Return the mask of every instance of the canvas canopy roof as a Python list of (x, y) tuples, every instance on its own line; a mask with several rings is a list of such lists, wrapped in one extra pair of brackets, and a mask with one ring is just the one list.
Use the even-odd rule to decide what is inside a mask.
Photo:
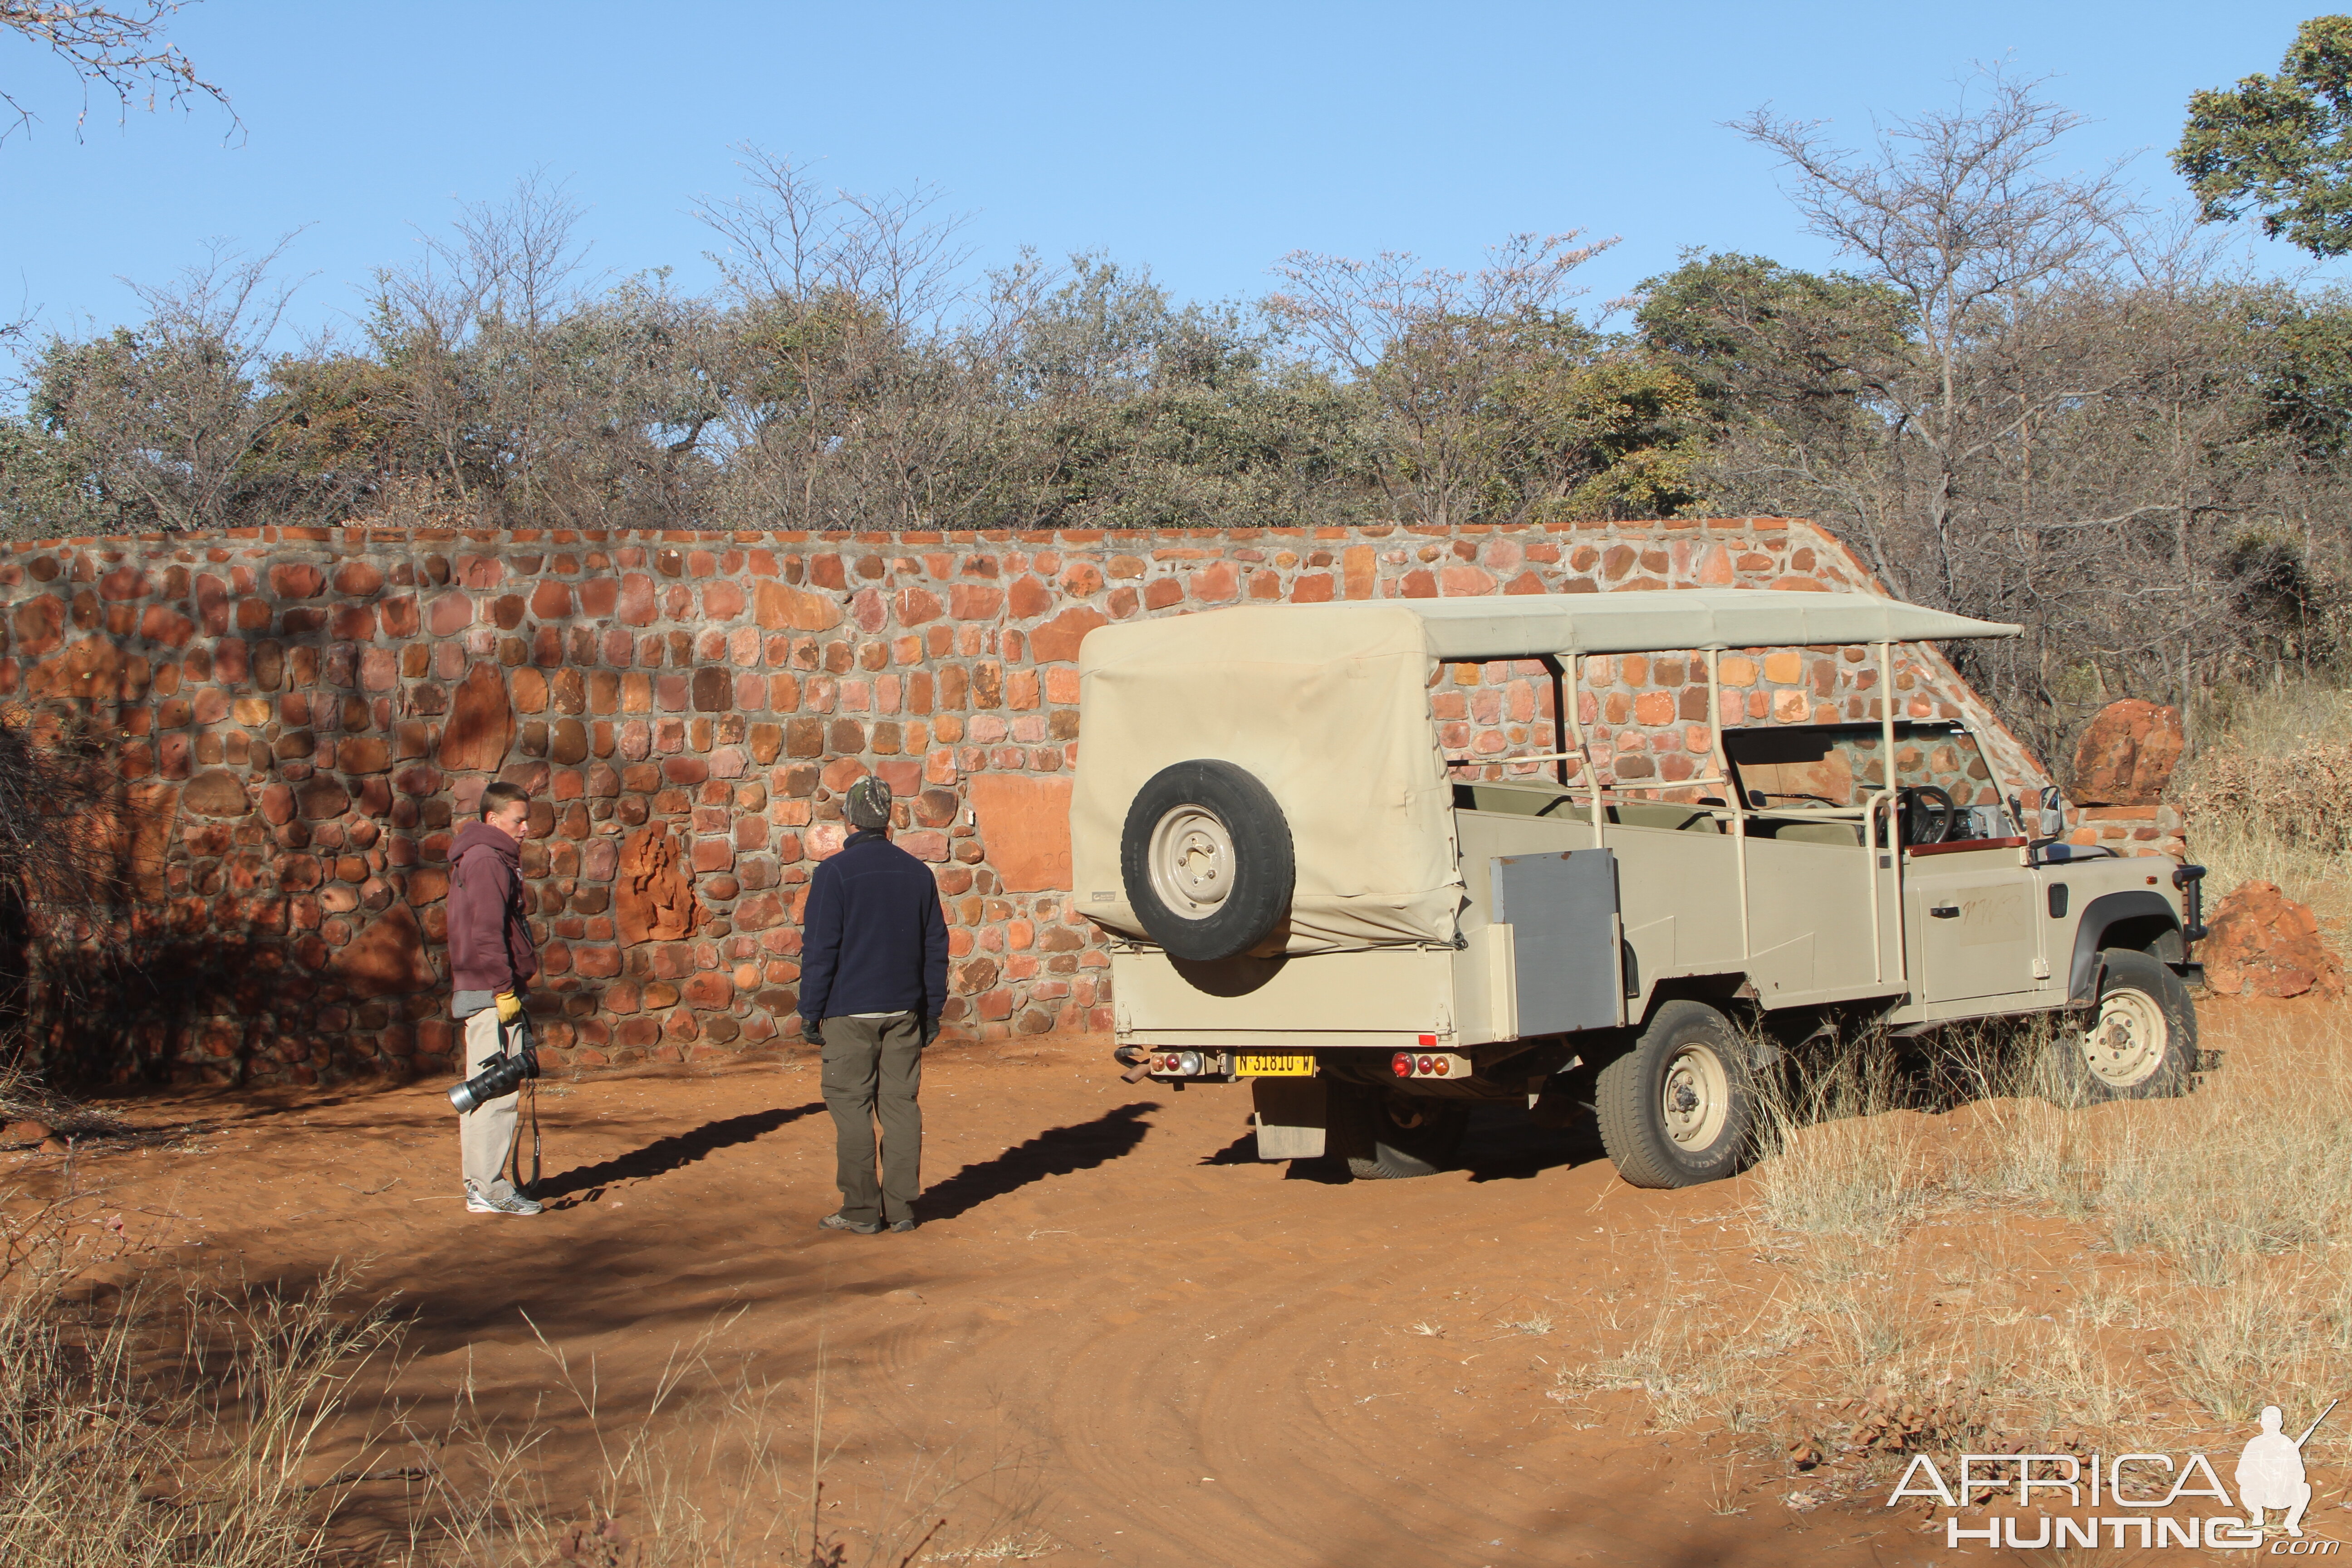
[[(1750, 590), (1700, 590), (1396, 602), (1421, 620), (1431, 655), (1448, 660), (1543, 656), (1720, 650), (1735, 648), (1845, 645), (2019, 636), (2019, 626), (1982, 621), (1874, 595)], [(1329, 605), (1336, 613), (1391, 606)]]
[(1081, 645), (1081, 748), (1071, 813), (1075, 888), (1081, 910), (1110, 931), (1142, 937), (1120, 879), (1120, 845), (1127, 812), (1144, 784), (1163, 767), (1192, 759), (1220, 759), (1246, 768), (1276, 795), (1292, 838), (1297, 869), (1285, 951), (1296, 954), (1406, 943), (1452, 943), (1462, 892), (1452, 829), (1452, 791), (1429, 709), (1431, 662), (2017, 635), (2017, 629), (1865, 595), (1726, 590), (1239, 607), (1097, 628)]

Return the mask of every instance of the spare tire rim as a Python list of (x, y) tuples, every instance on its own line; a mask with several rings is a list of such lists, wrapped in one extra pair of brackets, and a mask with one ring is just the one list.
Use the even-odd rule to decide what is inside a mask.
[(1235, 856), (1232, 837), (1223, 822), (1206, 807), (1188, 802), (1165, 813), (1153, 829), (1147, 853), (1147, 868), (1152, 889), (1170, 911), (1188, 920), (1204, 920), (1216, 913), (1229, 896), (1234, 884)]
[(1678, 1047), (1666, 1063), (1661, 1102), (1665, 1131), (1675, 1146), (1694, 1152), (1708, 1149), (1720, 1136), (1727, 1120), (1729, 1106), (1729, 1078), (1719, 1053), (1706, 1044), (1694, 1042)]
[(2102, 999), (2097, 1018), (2081, 1040), (2085, 1060), (2095, 1077), (2115, 1088), (2135, 1088), (2153, 1076), (2162, 1062), (2168, 1032), (2167, 1023), (2156, 999), (2135, 988), (2115, 990)]

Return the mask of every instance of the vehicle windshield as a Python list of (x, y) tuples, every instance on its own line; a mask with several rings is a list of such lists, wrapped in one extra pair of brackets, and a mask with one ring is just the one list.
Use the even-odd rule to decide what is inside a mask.
[[(1790, 812), (1858, 807), (1884, 785), (1883, 731), (1874, 724), (1727, 730), (1723, 737), (1738, 783), (1750, 809)], [(2007, 837), (2013, 832), (1990, 767), (1974, 735), (1956, 724), (1897, 724), (1895, 738), (1895, 784), (1901, 789), (1931, 786), (1947, 794), (1960, 812), (1950, 838)]]

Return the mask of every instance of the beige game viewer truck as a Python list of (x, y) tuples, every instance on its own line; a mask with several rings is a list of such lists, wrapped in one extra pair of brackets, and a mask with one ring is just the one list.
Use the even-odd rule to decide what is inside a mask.
[[(1955, 1021), (2053, 1014), (2069, 1069), (2092, 1099), (2184, 1093), (2198, 1068), (2189, 943), (2200, 937), (2198, 868), (2056, 842), (2053, 791), (2022, 799), (1964, 725), (1911, 721), (1723, 728), (1717, 659), (1725, 650), (1863, 646), (1890, 694), (1893, 643), (2015, 635), (2017, 629), (1865, 595), (1725, 590), (1235, 608), (1097, 629), (1082, 645), (1082, 743), (1071, 812), (1076, 898), (1116, 940), (1110, 956), (1118, 1058), (1137, 1078), (1252, 1084), (1261, 1159), (1344, 1157), (1358, 1176), (1422, 1175), (1452, 1161), (1474, 1102), (1519, 1097), (1544, 1110), (1590, 1103), (1609, 1156), (1630, 1184), (1681, 1187), (1734, 1173), (1750, 1155), (1759, 1074), (1786, 1048), (1859, 1021), (1915, 1037)], [(1712, 748), (1672, 802), (1655, 786), (1601, 787), (1577, 714), (1582, 656), (1692, 652), (1706, 674)], [(1442, 751), (1431, 695), (1440, 664), (1541, 660), (1568, 727), (1564, 752), (1474, 761), (1538, 763), (1552, 774), (1480, 783)]]

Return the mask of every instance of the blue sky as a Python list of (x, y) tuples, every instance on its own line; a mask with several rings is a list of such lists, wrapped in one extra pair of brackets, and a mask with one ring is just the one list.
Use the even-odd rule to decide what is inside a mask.
[[(246, 131), (226, 146), (218, 112), (134, 114), (119, 129), (109, 100), (77, 142), (71, 79), (20, 41), (0, 42), (0, 78), (46, 118), (0, 143), (0, 320), (23, 304), (64, 331), (131, 319), (136, 305), (117, 279), (163, 279), (217, 238), (260, 247), (299, 227), (284, 266), (303, 283), (291, 320), (306, 329), (349, 319), (370, 268), (415, 258), (417, 231), (446, 225), (455, 199), (495, 198), (541, 166), (586, 206), (593, 264), (621, 273), (669, 263), (688, 288), (709, 281), (691, 199), (735, 188), (730, 144), (746, 140), (810, 159), (838, 183), (872, 191), (931, 181), (971, 217), (977, 265), (1003, 264), (1026, 242), (1050, 256), (1097, 248), (1192, 299), (1256, 295), (1284, 252), (1404, 249), (1457, 266), (1507, 232), (1579, 228), (1623, 242), (1583, 270), (1593, 303), (1618, 294), (1691, 246), (1757, 251), (1801, 265), (1830, 262), (1779, 195), (1770, 163), (1720, 123), (1762, 103), (1865, 135), (1871, 117), (1946, 103), (1971, 61), (2006, 58), (2092, 121), (2068, 150), (2084, 165), (2144, 149), (2136, 172), (2153, 195), (2174, 200), (2180, 184), (2164, 162), (2190, 91), (2274, 68), (2307, 5), (2198, 4), (1226, 5), (398, 4), (211, 0), (182, 13), (174, 32), (202, 70), (231, 91)], [(2296, 267), (2295, 254), (2259, 246), (2268, 265)]]

